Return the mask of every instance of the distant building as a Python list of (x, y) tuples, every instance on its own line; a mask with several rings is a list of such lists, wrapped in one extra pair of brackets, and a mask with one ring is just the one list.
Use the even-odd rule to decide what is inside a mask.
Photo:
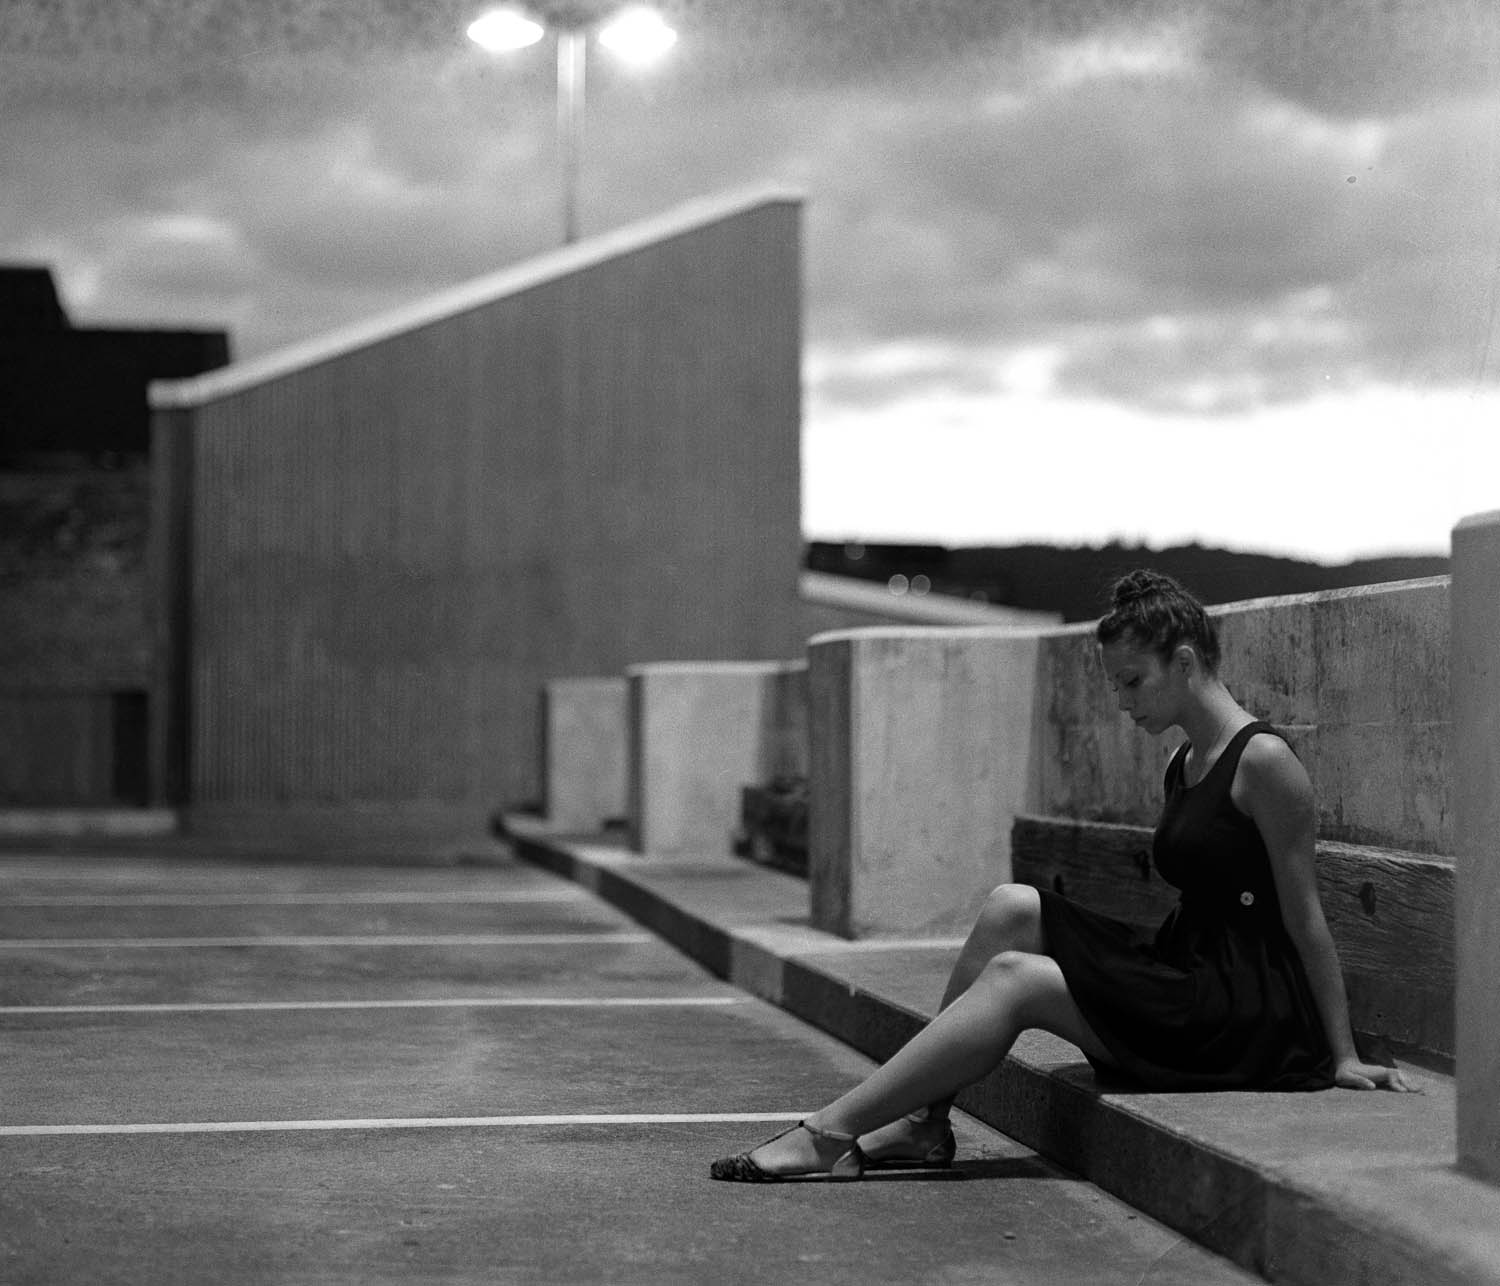
[(229, 338), (223, 330), (75, 327), (58, 296), (51, 270), (44, 266), (0, 266), (0, 469), (72, 468), (111, 465), (132, 457), (143, 460), (149, 451), (150, 423), (145, 388), (153, 379), (189, 377), (229, 363)]
[(155, 658), (146, 600), (146, 552), (151, 496), (147, 386), (153, 379), (196, 375), (229, 362), (229, 339), (224, 331), (76, 327), (71, 322), (48, 267), (0, 265), (0, 808), (92, 807), (145, 803), (149, 792), (147, 733)]

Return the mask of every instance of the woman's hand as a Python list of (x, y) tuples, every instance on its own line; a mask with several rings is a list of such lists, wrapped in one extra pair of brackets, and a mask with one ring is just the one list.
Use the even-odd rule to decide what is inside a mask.
[(1365, 1063), (1356, 1058), (1340, 1061), (1335, 1070), (1335, 1084), (1342, 1088), (1365, 1090), (1382, 1088), (1397, 1092), (1421, 1092), (1416, 1085), (1401, 1069)]

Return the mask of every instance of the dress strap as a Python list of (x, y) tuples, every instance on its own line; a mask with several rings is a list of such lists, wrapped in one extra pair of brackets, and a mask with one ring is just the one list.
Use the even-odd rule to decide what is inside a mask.
[[(1240, 759), (1249, 740), (1260, 732), (1267, 732), (1280, 736), (1274, 727), (1265, 721), (1255, 720), (1236, 731), (1212, 764), (1189, 788), (1196, 791), (1203, 787), (1212, 779), (1232, 782)], [(1187, 787), (1185, 756), (1188, 742), (1179, 753), (1183, 760), (1178, 766), (1178, 775), (1182, 786)], [(1173, 763), (1177, 763), (1175, 756)]]
[(1169, 761), (1164, 773), (1163, 784), (1164, 793), (1170, 795), (1175, 785), (1183, 780), (1185, 771), (1185, 761), (1190, 742), (1183, 741), (1176, 750)]

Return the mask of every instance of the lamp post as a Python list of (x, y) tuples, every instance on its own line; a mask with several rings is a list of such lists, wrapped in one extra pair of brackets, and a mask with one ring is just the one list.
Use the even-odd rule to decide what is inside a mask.
[(556, 94), (557, 106), (557, 132), (562, 194), (563, 242), (572, 244), (579, 236), (578, 195), (586, 90), (587, 37), (592, 31), (606, 48), (627, 62), (642, 63), (656, 59), (675, 43), (677, 33), (652, 10), (641, 7), (628, 8), (606, 19), (582, 5), (557, 5), (535, 14), (509, 7), (489, 11), (468, 26), (467, 36), (489, 52), (513, 51), (539, 42), (550, 28), (557, 32)]

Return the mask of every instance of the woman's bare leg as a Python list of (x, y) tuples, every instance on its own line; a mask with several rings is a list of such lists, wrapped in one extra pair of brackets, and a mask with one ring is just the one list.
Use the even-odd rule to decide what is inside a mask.
[[(960, 996), (890, 1059), (854, 1088), (806, 1119), (821, 1129), (843, 1134), (861, 1135), (928, 1104), (948, 1100), (962, 1087), (986, 1075), (1002, 1062), (1021, 1030), (1039, 1026), (1077, 1044), (1088, 1053), (1104, 1057), (1104, 1049), (1076, 1008), (1059, 967), (1049, 956), (1008, 950), (992, 958)], [(783, 1171), (827, 1165), (840, 1146), (797, 1131), (762, 1146), (752, 1154), (762, 1168)]]
[[(1045, 950), (1039, 895), (1033, 887), (1005, 883), (992, 890), (985, 901), (951, 971), (939, 1006), (942, 1011), (964, 994), (993, 958), (1008, 950), (1042, 954)], [(892, 1156), (905, 1160), (924, 1157), (943, 1144), (949, 1130), (948, 1121), (952, 1098), (943, 1098), (927, 1103), (861, 1139), (861, 1144), (877, 1161)]]
[(1045, 955), (1046, 949), (1041, 919), (1041, 901), (1037, 890), (1029, 886), (1016, 884), (1002, 884), (991, 891), (982, 907), (953, 967), (940, 1003), (940, 1009), (945, 1008), (963, 994), (993, 958), (1006, 950)]

